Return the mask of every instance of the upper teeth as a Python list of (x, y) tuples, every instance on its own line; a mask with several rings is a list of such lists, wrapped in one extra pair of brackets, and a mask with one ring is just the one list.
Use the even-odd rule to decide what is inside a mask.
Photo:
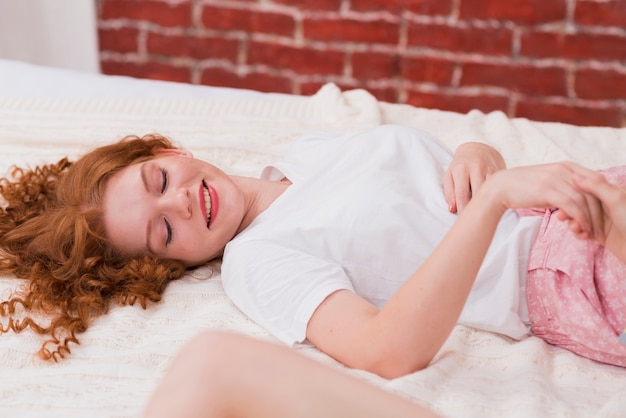
[(205, 184), (203, 188), (203, 193), (205, 205), (206, 212), (207, 226), (209, 225), (211, 218), (211, 206), (212, 208), (210, 195), (208, 189), (208, 188)]

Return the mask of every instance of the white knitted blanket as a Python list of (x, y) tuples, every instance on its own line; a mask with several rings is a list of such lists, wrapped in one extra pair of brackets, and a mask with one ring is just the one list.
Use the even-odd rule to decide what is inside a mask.
[[(127, 134), (161, 133), (231, 173), (258, 176), (263, 167), (281, 157), (294, 139), (317, 130), (349, 131), (389, 123), (407, 124), (431, 132), (453, 148), (463, 141), (476, 140), (496, 145), (510, 165), (570, 159), (598, 168), (626, 163), (626, 129), (586, 128), (509, 119), (499, 111), (486, 115), (475, 111), (465, 115), (377, 102), (370, 94), (360, 90), (341, 92), (335, 85), (326, 85), (314, 97), (288, 97), (283, 99), (155, 100), (0, 99), (0, 172), (5, 173), (9, 166), (52, 162), (63, 156), (75, 157), (98, 144), (113, 142)], [(166, 289), (163, 302), (143, 310), (139, 307), (114, 307), (108, 315), (97, 319), (81, 339), (81, 346), (73, 346), (71, 356), (57, 364), (44, 363), (34, 356), (42, 340), (30, 332), (0, 335), (0, 417), (137, 417), (179, 346), (202, 329), (224, 328), (271, 340), (268, 333), (245, 317), (225, 296), (218, 273), (212, 277), (208, 268), (199, 268)], [(449, 417), (617, 417), (626, 415), (626, 370), (588, 361), (533, 337), (519, 342), (458, 325), (430, 367), (423, 371), (389, 381), (361, 371), (345, 371), (416, 400)], [(343, 367), (311, 347), (301, 346), (300, 351), (334, 367)], [(13, 277), (0, 278), (0, 297), (21, 284)]]

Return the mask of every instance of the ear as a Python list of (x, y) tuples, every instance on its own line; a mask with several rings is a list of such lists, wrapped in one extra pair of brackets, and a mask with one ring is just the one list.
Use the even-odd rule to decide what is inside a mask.
[(164, 156), (168, 154), (179, 155), (177, 156), (193, 158), (193, 154), (190, 151), (182, 149), (159, 149), (153, 153), (157, 156)]

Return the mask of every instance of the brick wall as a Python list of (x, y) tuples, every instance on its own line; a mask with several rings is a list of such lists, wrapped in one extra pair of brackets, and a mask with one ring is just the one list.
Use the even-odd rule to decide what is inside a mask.
[(365, 88), (381, 100), (463, 112), (476, 108), (484, 111), (501, 110), (513, 117), (519, 116), (542, 121), (560, 121), (579, 125), (626, 126), (626, 0), (98, 0), (100, 52), (103, 73), (298, 94), (313, 94), (324, 82), (334, 82), (344, 89)]

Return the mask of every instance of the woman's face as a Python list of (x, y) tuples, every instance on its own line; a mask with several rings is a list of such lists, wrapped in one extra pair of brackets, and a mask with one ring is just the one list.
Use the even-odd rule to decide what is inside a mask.
[(221, 255), (225, 246), (237, 233), (244, 216), (244, 201), (243, 194), (229, 176), (209, 163), (173, 151), (161, 153), (153, 159), (126, 167), (113, 175), (108, 181), (103, 203), (105, 230), (108, 238), (117, 249), (129, 256), (150, 255), (162, 258), (179, 260), (189, 266), (198, 265)]

